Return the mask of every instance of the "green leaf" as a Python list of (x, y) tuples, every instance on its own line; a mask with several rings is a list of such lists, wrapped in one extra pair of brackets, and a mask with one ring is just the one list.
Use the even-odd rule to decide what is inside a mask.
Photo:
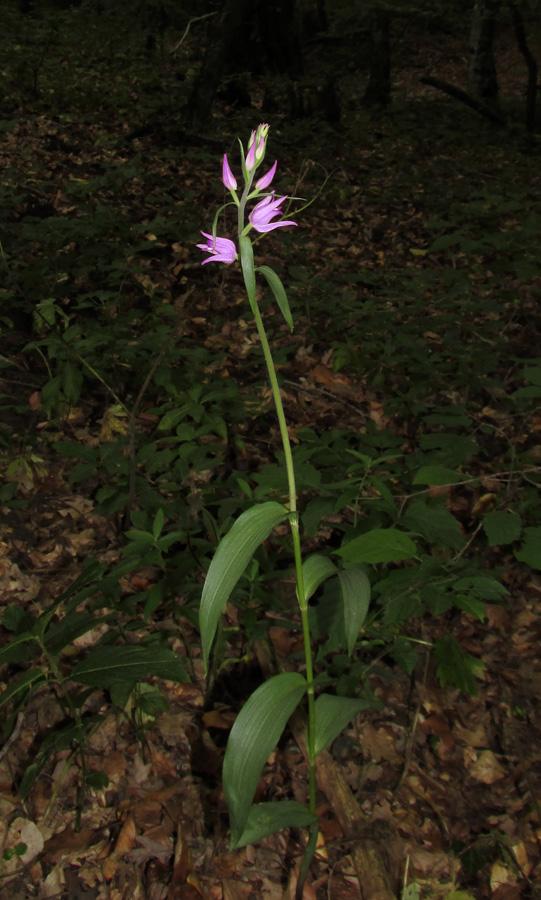
[[(136, 542), (143, 546), (154, 546), (155, 541), (153, 535), (148, 532), (137, 529), (130, 529), (125, 532), (125, 536), (131, 541)], [(123, 547), (123, 553), (127, 550), (133, 551), (133, 547)]]
[(63, 390), (67, 400), (72, 405), (76, 404), (80, 396), (83, 380), (83, 376), (79, 368), (69, 362), (64, 365), (63, 376)]
[(541, 397), (541, 387), (531, 385), (517, 390), (510, 395), (514, 398), (518, 398), (533, 399)]
[(147, 677), (157, 677), (176, 682), (185, 682), (189, 680), (181, 660), (170, 648), (159, 646), (142, 647), (138, 646), (100, 646), (91, 650), (85, 660), (75, 666), (70, 675), (70, 679), (87, 685), (106, 688), (119, 683), (132, 683)]
[(172, 430), (186, 415), (189, 407), (186, 403), (182, 408), (170, 410), (164, 415), (158, 424), (157, 429), (159, 431), (163, 431)]
[(531, 568), (541, 570), (541, 527), (529, 527), (524, 530), (524, 540), (520, 549), (514, 552), (516, 559), (529, 565)]
[(315, 750), (316, 756), (327, 748), (358, 713), (370, 706), (365, 700), (344, 697), (327, 694), (321, 694), (315, 701)]
[(320, 524), (324, 516), (332, 514), (335, 510), (335, 500), (330, 497), (322, 497), (318, 496), (309, 501), (302, 516), (302, 523), (307, 534), (311, 537), (315, 538)]
[(153, 534), (155, 541), (159, 538), (162, 532), (164, 525), (164, 512), (162, 507), (157, 512), (153, 524)]
[(449, 485), (464, 481), (464, 476), (459, 474), (453, 470), (439, 465), (431, 465), (421, 467), (414, 477), (413, 484), (422, 484), (443, 486), (444, 485)]
[(482, 622), (486, 616), (486, 609), (483, 601), (470, 595), (458, 594), (454, 599), (454, 605), (458, 608), (472, 615)]
[(92, 771), (87, 773), (86, 778), (86, 785), (91, 788), (97, 790), (104, 790), (109, 786), (110, 782), (108, 776), (103, 771)]
[(241, 514), (220, 543), (212, 560), (206, 577), (201, 600), (199, 620), (204, 662), (207, 669), (212, 644), (219, 621), (230, 595), (257, 548), (269, 535), (275, 526), (287, 519), (288, 511), (274, 500), (255, 506)]
[(93, 628), (107, 620), (109, 617), (98, 617), (88, 612), (72, 612), (48, 629), (44, 639), (45, 646), (48, 652), (55, 656), (61, 652), (65, 647), (72, 644), (76, 639), (92, 630)]
[(390, 649), (390, 654), (396, 663), (410, 676), (419, 660), (419, 654), (409, 639), (403, 636), (398, 636)]
[(224, 793), (230, 816), (231, 832), (231, 848), (236, 847), (241, 839), (247, 823), (250, 809), (262, 769), (269, 755), (279, 739), (290, 716), (307, 690), (307, 681), (298, 673), (282, 673), (268, 680), (255, 691), (242, 709), (233, 726), (228, 741), (224, 760), (222, 777)]
[(470, 591), (478, 598), (489, 601), (499, 601), (502, 596), (509, 595), (509, 590), (503, 585), (495, 577), (487, 575), (475, 575), (471, 576), (466, 576), (456, 581), (452, 586), (453, 591), (461, 592)]
[(256, 297), (256, 286), (254, 262), (253, 248), (252, 243), (249, 237), (245, 235), (241, 235), (239, 239), (239, 246), (242, 271), (248, 298), (252, 311), (255, 317), (257, 304)]
[(39, 669), (31, 669), (19, 674), (0, 695), (0, 708), (21, 693), (25, 691), (32, 685), (35, 690), (40, 683), (45, 681), (44, 673)]
[(482, 523), (490, 546), (500, 546), (509, 544), (519, 539), (522, 532), (522, 523), (520, 517), (511, 512), (495, 510), (484, 516)]
[(359, 566), (351, 566), (340, 571), (338, 575), (342, 597), (344, 613), (344, 623), (349, 654), (351, 655), (360, 631), (365, 621), (369, 605), (371, 593), (371, 585), (365, 571)]
[[(35, 655), (37, 651), (37, 645), (35, 635), (31, 632), (24, 632), (10, 640), (10, 642), (0, 649), (0, 664), (12, 662), (19, 662)], [(32, 641), (35, 646), (29, 647), (22, 646)]]
[(316, 823), (318, 818), (310, 813), (308, 809), (297, 801), (287, 801), (261, 803), (251, 806), (245, 828), (235, 847), (240, 847), (258, 842), (273, 833), (287, 827), (304, 828)]
[[(26, 799), (39, 775), (49, 759), (44, 758), (38, 763), (34, 762), (28, 766), (23, 774), (19, 787), (19, 796), (21, 800)], [(52, 747), (49, 752), (50, 756), (52, 752)]]
[(309, 600), (322, 583), (337, 572), (337, 568), (328, 557), (318, 554), (313, 554), (304, 561), (302, 565), (305, 594), (305, 599)]
[(370, 563), (374, 564), (408, 559), (414, 557), (417, 551), (414, 543), (407, 535), (393, 528), (387, 529), (375, 529), (354, 539), (335, 553), (347, 561), (357, 563)]
[(455, 685), (464, 692), (472, 696), (476, 696), (478, 692), (476, 674), (485, 670), (485, 666), (483, 662), (467, 653), (454, 638), (448, 635), (435, 641), (433, 652), (434, 657), (437, 663), (437, 675), (442, 686), (449, 684)]
[(419, 900), (421, 892), (421, 888), (416, 882), (412, 882), (403, 888), (401, 896), (401, 900)]
[(423, 501), (419, 500), (412, 503), (404, 515), (403, 524), (412, 532), (418, 532), (431, 544), (436, 544), (458, 550), (464, 546), (465, 538), (461, 531), (458, 521), (445, 507), (430, 507)]
[(261, 273), (267, 281), (273, 293), (280, 310), (292, 332), (294, 326), (286, 292), (282, 283), (278, 275), (269, 266), (261, 266), (256, 268), (256, 271)]

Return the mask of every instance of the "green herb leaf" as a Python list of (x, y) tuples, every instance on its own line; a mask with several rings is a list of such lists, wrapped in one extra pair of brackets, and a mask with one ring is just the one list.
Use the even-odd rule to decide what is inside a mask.
[(257, 548), (269, 535), (275, 526), (284, 521), (288, 514), (286, 508), (272, 500), (251, 508), (242, 514), (236, 521), (220, 543), (213, 558), (206, 577), (201, 600), (199, 619), (204, 662), (207, 668), (212, 644), (219, 621), (230, 595)]
[(230, 816), (232, 848), (237, 847), (247, 825), (250, 809), (262, 769), (270, 753), (279, 739), (290, 716), (307, 690), (307, 681), (298, 673), (282, 673), (268, 680), (252, 694), (236, 719), (230, 734), (225, 754), (222, 777), (224, 792)]

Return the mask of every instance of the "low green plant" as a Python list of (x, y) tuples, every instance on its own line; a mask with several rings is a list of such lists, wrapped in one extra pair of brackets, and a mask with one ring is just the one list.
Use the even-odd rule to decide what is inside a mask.
[[(34, 758), (24, 771), (19, 788), (21, 800), (28, 796), (36, 780), (55, 752), (71, 749), (80, 760), (80, 781), (78, 786), (76, 808), (76, 828), (79, 824), (87, 789), (105, 786), (107, 780), (103, 773), (87, 770), (85, 749), (89, 736), (100, 726), (108, 712), (91, 713), (85, 704), (96, 690), (107, 691), (114, 705), (124, 709), (130, 701), (135, 723), (140, 728), (146, 716), (163, 707), (163, 698), (157, 702), (140, 683), (150, 674), (176, 682), (189, 681), (182, 659), (165, 644), (165, 635), (149, 634), (144, 640), (132, 641), (124, 623), (123, 606), (118, 589), (118, 578), (140, 564), (138, 560), (122, 564), (105, 575), (106, 564), (91, 561), (76, 581), (47, 608), (35, 615), (16, 605), (6, 607), (2, 616), (2, 625), (11, 635), (11, 639), (0, 651), (0, 666), (24, 663), (28, 666), (12, 679), (0, 697), (0, 708), (9, 710), (5, 731), (9, 736), (17, 716), (34, 694), (48, 692), (55, 698), (61, 711), (60, 723), (47, 734)], [(103, 627), (104, 633), (85, 657), (78, 662), (73, 659), (73, 642), (99, 626)], [(95, 595), (94, 606), (88, 599)]]

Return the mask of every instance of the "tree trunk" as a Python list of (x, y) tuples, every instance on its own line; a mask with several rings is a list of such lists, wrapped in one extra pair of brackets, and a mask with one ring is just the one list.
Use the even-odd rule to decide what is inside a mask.
[(497, 7), (497, 0), (476, 0), (474, 7), (470, 36), (468, 86), (469, 93), (472, 98), (482, 104), (496, 111), (498, 107), (498, 85), (493, 46), (494, 38), (494, 20)]
[[(257, 5), (257, 19), (258, 39), (261, 43), (268, 71), (296, 78), (302, 73), (302, 58), (295, 0), (266, 0)], [(254, 70), (251, 65), (250, 71)]]
[(249, 0), (227, 0), (220, 15), (211, 30), (201, 70), (194, 83), (187, 109), (187, 119), (191, 128), (197, 130), (205, 125), (210, 119), (213, 102), (224, 73), (228, 59), (237, 45), (242, 45), (246, 24), (250, 19), (253, 3)]
[(243, 72), (258, 74), (266, 70), (295, 78), (302, 72), (302, 59), (295, 0), (225, 0), (221, 15), (217, 17), (209, 38), (207, 49), (200, 72), (194, 84), (188, 105), (187, 118), (192, 129), (198, 129), (208, 122), (216, 93), (225, 76)]
[(510, 3), (510, 8), (512, 16), (518, 48), (524, 57), (528, 72), (525, 122), (528, 133), (532, 134), (535, 132), (536, 120), (537, 82), (538, 66), (527, 42), (523, 19), (515, 3)]
[(363, 100), (364, 105), (368, 107), (387, 106), (390, 100), (391, 90), (391, 80), (390, 13), (385, 9), (372, 9), (370, 21), (370, 64), (369, 77)]

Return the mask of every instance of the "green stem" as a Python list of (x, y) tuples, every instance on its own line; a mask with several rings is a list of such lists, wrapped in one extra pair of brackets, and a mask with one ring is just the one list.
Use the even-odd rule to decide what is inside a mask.
[[(289, 495), (289, 519), (292, 536), (297, 584), (297, 597), (301, 616), (306, 669), (308, 713), (307, 735), (306, 739), (309, 774), (309, 809), (312, 814), (316, 815), (315, 718), (315, 706), (312, 653), (308, 617), (308, 602), (306, 596), (304, 581), (295, 477), (290, 440), (277, 377), (270, 346), (268, 341), (256, 296), (255, 281), (255, 272), (252, 244), (244, 233), (244, 220), (246, 203), (248, 199), (253, 178), (253, 172), (247, 179), (243, 193), (238, 206), (238, 227), (240, 260), (249, 301), (251, 306), (262, 347), (278, 419), (284, 453), (287, 475)], [(317, 828), (312, 827), (303, 860), (299, 888), (301, 892), (316, 847), (317, 837)]]
[(297, 596), (301, 615), (306, 668), (308, 707), (307, 747), (309, 770), (309, 811), (315, 815), (316, 807), (315, 738), (315, 716), (312, 655), (308, 615), (308, 608), (304, 583), (295, 478), (291, 447), (278, 381), (269, 344), (258, 305), (254, 304), (256, 326), (261, 342), (279, 423), (285, 459), (288, 481), (290, 514), (289, 518), (292, 535), (297, 583)]

